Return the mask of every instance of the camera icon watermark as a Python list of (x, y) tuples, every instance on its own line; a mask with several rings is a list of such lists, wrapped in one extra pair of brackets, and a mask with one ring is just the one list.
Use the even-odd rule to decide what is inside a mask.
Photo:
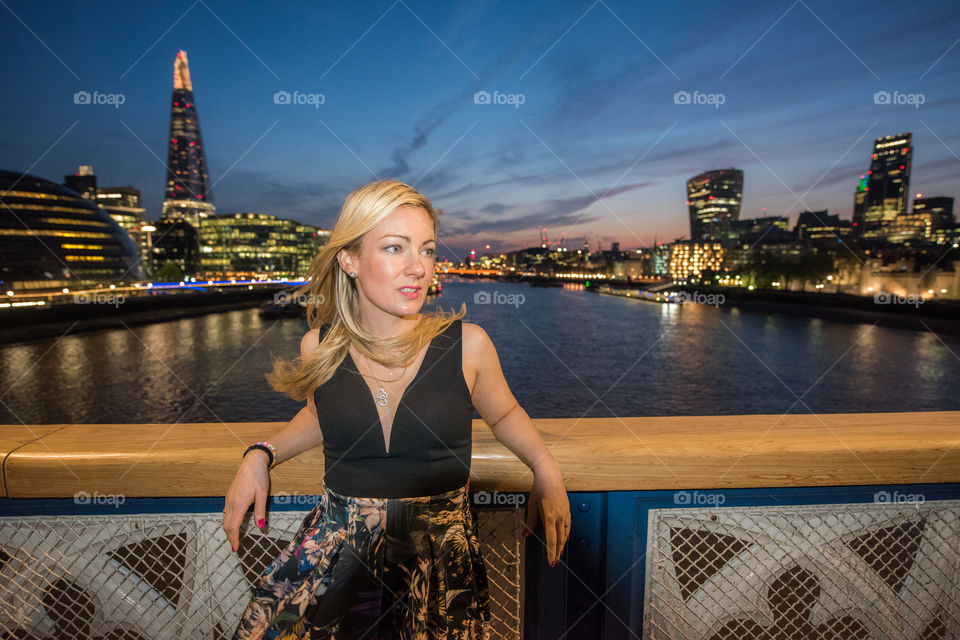
[(711, 105), (718, 109), (726, 101), (725, 94), (721, 93), (702, 93), (698, 91), (689, 92), (680, 90), (674, 93), (673, 98), (674, 104), (681, 105)]
[(291, 493), (281, 491), (276, 493), (273, 497), (275, 504), (280, 505), (315, 505), (319, 503), (321, 496), (313, 494), (301, 494), (297, 492)]
[(518, 110), (520, 105), (525, 104), (526, 101), (525, 94), (519, 93), (503, 93), (496, 91), (492, 93), (482, 90), (476, 92), (473, 98), (474, 104), (483, 105), (511, 105)]
[(680, 291), (675, 295), (674, 300), (679, 303), (683, 303), (704, 304), (711, 305), (717, 308), (721, 305), (725, 303), (725, 295), (721, 293), (705, 293), (697, 291), (688, 292), (686, 291)]
[(325, 303), (325, 296), (322, 294), (293, 293), (285, 291), (274, 293), (274, 303), (282, 305), (297, 303), (304, 306), (321, 305)]
[(312, 106), (318, 110), (320, 105), (325, 103), (325, 95), (321, 93), (304, 93), (296, 90), (292, 92), (281, 90), (274, 93), (273, 102), (278, 105), (305, 105)]
[(117, 109), (126, 102), (125, 94), (119, 93), (102, 93), (98, 91), (89, 92), (81, 89), (73, 94), (73, 103), (79, 105), (110, 105)]
[(917, 308), (926, 301), (923, 296), (910, 294), (904, 295), (894, 294), (883, 291), (874, 292), (874, 304), (907, 304), (912, 305)]
[(95, 292), (79, 292), (73, 294), (73, 304), (111, 304), (117, 308), (125, 302), (125, 296), (122, 294)]
[(472, 500), (475, 505), (484, 506), (505, 506), (517, 508), (524, 506), (527, 502), (527, 495), (519, 492), (497, 492), (478, 491), (472, 494)]
[(873, 98), (874, 104), (881, 105), (911, 105), (918, 109), (918, 107), (926, 102), (925, 94), (919, 93), (904, 93), (897, 91), (890, 92), (881, 90), (874, 93)]
[(89, 493), (85, 491), (79, 491), (74, 494), (73, 498), (74, 504), (88, 506), (108, 505), (118, 509), (125, 501), (125, 496), (122, 494), (101, 494), (98, 492)]
[(517, 308), (526, 301), (524, 294), (507, 294), (497, 291), (490, 292), (488, 291), (479, 291), (474, 294), (474, 304), (496, 304), (511, 305)]
[(879, 491), (874, 494), (874, 504), (914, 504), (918, 505), (925, 503), (925, 496), (922, 494), (902, 493), (898, 491), (889, 492), (885, 491)]
[(678, 491), (673, 493), (673, 500), (674, 504), (686, 506), (707, 506), (716, 507), (725, 504), (725, 495), (721, 493), (693, 491), (694, 492), (682, 491)]

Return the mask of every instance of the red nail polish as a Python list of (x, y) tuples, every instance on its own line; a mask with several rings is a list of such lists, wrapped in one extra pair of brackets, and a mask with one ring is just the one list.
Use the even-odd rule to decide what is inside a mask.
[(234, 552), (237, 550), (231, 545), (231, 551)]
[(261, 528), (263, 528), (265, 520), (262, 518), (257, 521), (257, 526)]

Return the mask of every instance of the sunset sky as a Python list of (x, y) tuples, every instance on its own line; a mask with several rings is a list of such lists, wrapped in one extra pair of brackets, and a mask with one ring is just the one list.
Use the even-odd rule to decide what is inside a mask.
[[(912, 130), (915, 149), (911, 193), (960, 197), (960, 4), (953, 2), (678, 2), (439, 3), (408, 0), (362, 3), (81, 3), (55, 4), (4, 0), (1, 47), (7, 63), (0, 169), (23, 171), (58, 182), (80, 164), (93, 164), (101, 186), (134, 186), (142, 191), (150, 219), (160, 217), (174, 57), (179, 49), (187, 50), (217, 213), (262, 212), (330, 228), (348, 191), (372, 179), (393, 177), (415, 185), (445, 212), (440, 224), (440, 255), (462, 257), (469, 249), (507, 251), (536, 243), (540, 224), (554, 241), (565, 231), (570, 247), (616, 241), (626, 250), (690, 236), (683, 183), (699, 171), (732, 166), (745, 170), (743, 216), (790, 215), (792, 224), (803, 209), (827, 209), (849, 220), (857, 178), (867, 170), (873, 138)], [(123, 105), (73, 103), (76, 91), (123, 96)], [(305, 104), (276, 104), (275, 94), (299, 95)]]

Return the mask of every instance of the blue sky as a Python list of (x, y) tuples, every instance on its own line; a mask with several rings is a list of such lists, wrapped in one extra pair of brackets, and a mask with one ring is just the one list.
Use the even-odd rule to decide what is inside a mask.
[[(127, 2), (49, 3), (3, 0), (0, 47), (7, 62), (0, 167), (59, 181), (79, 164), (93, 164), (101, 185), (131, 185), (142, 190), (150, 218), (158, 218), (163, 194), (173, 59), (180, 48), (187, 50), (218, 213), (256, 210), (330, 228), (347, 192), (370, 179), (393, 177), (416, 185), (442, 210), (439, 254), (460, 256), (471, 248), (506, 251), (537, 243), (539, 224), (554, 241), (565, 231), (570, 247), (616, 241), (626, 250), (689, 235), (684, 186), (686, 179), (708, 169), (735, 166), (746, 172), (742, 217), (797, 214), (804, 209), (826, 209), (850, 219), (856, 180), (867, 169), (873, 138), (912, 130), (915, 148), (911, 193), (959, 197), (960, 185), (960, 3), (943, 2), (675, 2), (434, 3), (409, 0), (365, 3)], [(120, 107), (74, 104), (73, 93), (81, 90), (124, 95)], [(323, 105), (274, 103), (277, 91), (323, 94)], [(497, 96), (507, 104), (476, 103), (478, 90)], [(877, 91), (885, 91), (904, 104), (875, 104)], [(675, 103), (676, 92), (687, 92), (702, 104)]]

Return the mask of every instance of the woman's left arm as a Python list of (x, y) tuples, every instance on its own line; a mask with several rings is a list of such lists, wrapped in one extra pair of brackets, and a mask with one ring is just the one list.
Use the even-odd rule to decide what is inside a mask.
[(486, 332), (480, 326), (470, 323), (463, 323), (463, 351), (477, 372), (474, 388), (471, 394), (473, 405), (490, 427), (496, 439), (517, 456), (535, 474), (527, 510), (526, 528), (533, 533), (539, 515), (544, 524), (548, 561), (553, 567), (558, 560), (569, 535), (571, 520), (569, 502), (559, 465), (544, 443), (539, 433), (527, 414), (519, 405), (509, 388), (503, 374), (495, 347)]

